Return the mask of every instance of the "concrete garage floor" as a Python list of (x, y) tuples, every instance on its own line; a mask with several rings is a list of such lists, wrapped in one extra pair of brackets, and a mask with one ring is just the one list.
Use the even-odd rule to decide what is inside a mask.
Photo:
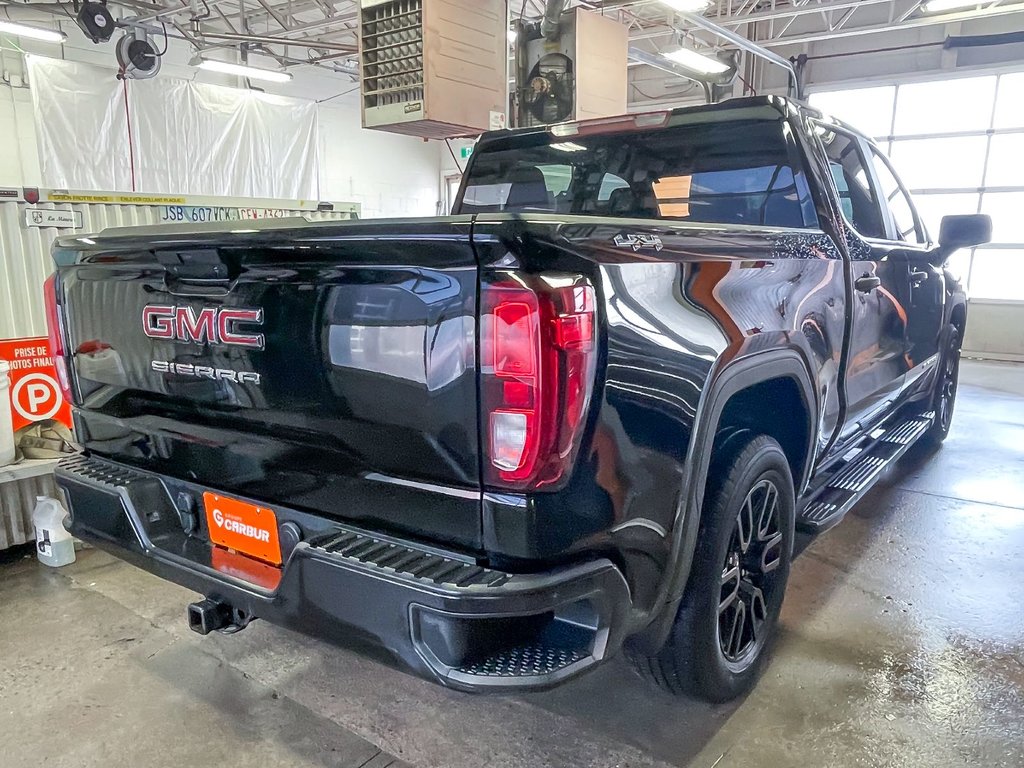
[(257, 622), (239, 635), (201, 638), (188, 632), (183, 616), (190, 594), (93, 550), (80, 553), (79, 563), (53, 573), (26, 557), (0, 565), (0, 763), (7, 768), (30, 766), (319, 766), (384, 768), (399, 759), (420, 766), (846, 766), (1023, 766), (1024, 757), (1024, 366), (965, 362), (953, 434), (935, 456), (916, 449), (839, 527), (809, 544), (794, 566), (776, 655), (757, 689), (743, 701), (719, 708), (672, 698), (640, 683), (620, 659), (560, 689), (531, 695), (472, 697), (443, 689), (368, 657)]

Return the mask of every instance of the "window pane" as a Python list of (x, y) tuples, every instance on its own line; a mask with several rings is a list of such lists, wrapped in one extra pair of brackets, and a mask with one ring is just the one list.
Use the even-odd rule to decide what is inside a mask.
[(997, 128), (1024, 127), (1024, 73), (1017, 73), (1002, 76), (999, 84), (994, 126)]
[(942, 217), (947, 215), (972, 214), (978, 212), (979, 194), (915, 194), (913, 199), (920, 216), (933, 240), (937, 240), (940, 230), (940, 224)]
[(982, 212), (990, 215), (993, 219), (993, 242), (1000, 243), (1024, 243), (1024, 193), (1016, 192), (988, 193), (983, 196), (982, 203)]
[(962, 78), (904, 85), (900, 86), (897, 98), (895, 128), (895, 135), (939, 133), (988, 129), (991, 119), (996, 80), (995, 75), (975, 78)]
[(538, 166), (543, 175), (547, 191), (551, 196), (555, 196), (566, 191), (571, 183), (572, 177), (572, 167), (567, 165), (558, 165), (552, 164)]
[(879, 87), (816, 93), (810, 96), (809, 103), (829, 115), (846, 122), (867, 135), (880, 137), (889, 135), (891, 130), (895, 90), (894, 86)]
[(603, 178), (601, 185), (599, 189), (598, 198), (598, 202), (606, 202), (610, 199), (613, 192), (619, 189), (629, 189), (629, 184), (619, 177), (613, 174), (606, 173)]
[(893, 141), (891, 159), (897, 172), (911, 191), (930, 188), (980, 187), (986, 152), (987, 136), (972, 137)]
[(971, 274), (970, 295), (974, 298), (1024, 300), (1024, 250), (999, 250), (977, 249)]
[(585, 215), (683, 219), (695, 222), (804, 227), (818, 224), (805, 174), (793, 168), (783, 120), (729, 119), (728, 115), (714, 122), (685, 122), (667, 129), (637, 133), (625, 144), (619, 134), (599, 134), (575, 137), (572, 142), (553, 141), (553, 136), (521, 136), (476, 152), (460, 213), (502, 211), (552, 211)]
[(826, 133), (822, 138), (839, 197), (844, 216), (857, 232), (866, 237), (879, 238), (886, 238), (886, 234), (881, 211), (868, 180), (863, 158), (855, 141), (844, 133)]
[(993, 135), (990, 152), (987, 175), (985, 181), (986, 186), (1024, 186), (1024, 134)]
[(908, 242), (924, 242), (924, 238), (919, 236), (911, 202), (900, 186), (898, 181), (886, 162), (876, 151), (872, 150), (872, 159), (881, 188), (881, 192), (891, 215), (896, 228), (896, 233), (899, 239)]

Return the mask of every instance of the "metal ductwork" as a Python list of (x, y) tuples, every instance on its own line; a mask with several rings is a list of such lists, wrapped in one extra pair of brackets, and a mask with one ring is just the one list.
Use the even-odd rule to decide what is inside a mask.
[(561, 16), (564, 10), (565, 0), (547, 0), (545, 13), (541, 23), (541, 32), (544, 38), (550, 41), (557, 40), (559, 35)]

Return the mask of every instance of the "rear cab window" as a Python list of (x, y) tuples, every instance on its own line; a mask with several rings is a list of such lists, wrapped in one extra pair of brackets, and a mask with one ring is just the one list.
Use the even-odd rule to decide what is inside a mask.
[(795, 228), (817, 228), (818, 222), (807, 180), (789, 136), (784, 118), (776, 112), (758, 111), (765, 117), (750, 118), (750, 110), (724, 110), (718, 113), (675, 114), (664, 128), (557, 137), (545, 131), (497, 139), (476, 151), (457, 213), (551, 213)]

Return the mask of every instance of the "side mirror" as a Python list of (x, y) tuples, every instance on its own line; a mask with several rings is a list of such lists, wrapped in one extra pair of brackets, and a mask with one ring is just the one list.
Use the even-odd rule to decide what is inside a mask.
[(971, 247), (990, 242), (992, 237), (992, 221), (990, 215), (980, 214), (948, 215), (942, 218), (938, 242), (943, 251), (950, 253), (960, 248)]

